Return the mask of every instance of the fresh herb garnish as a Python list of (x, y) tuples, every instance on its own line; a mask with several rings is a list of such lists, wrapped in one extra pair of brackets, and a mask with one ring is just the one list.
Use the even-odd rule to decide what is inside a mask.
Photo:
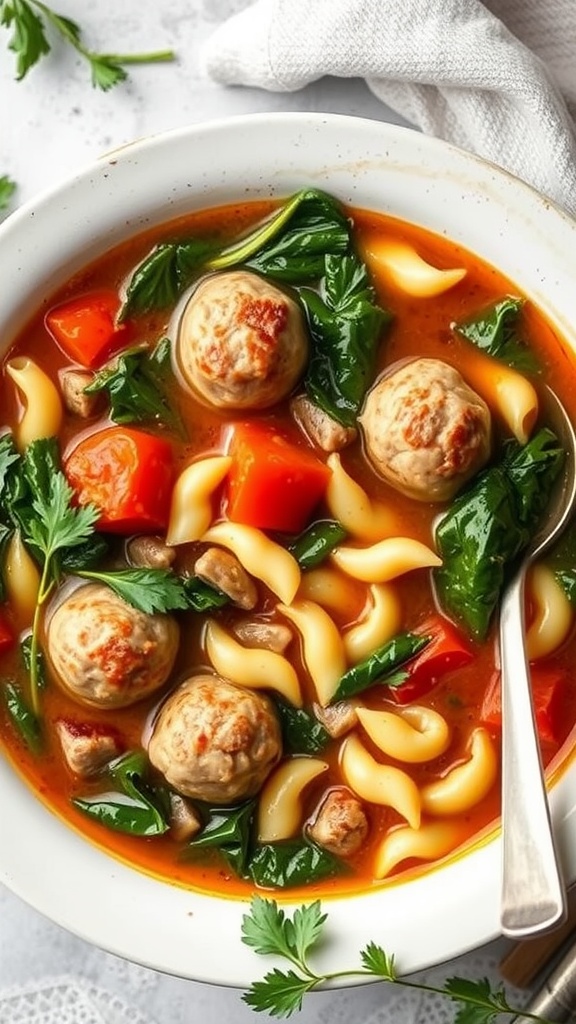
[(523, 372), (535, 372), (538, 368), (538, 363), (533, 353), (521, 336), (519, 325), (519, 319), (524, 302), (521, 298), (507, 296), (476, 315), (462, 322), (452, 324), (452, 329), (487, 354), (494, 357)]
[(455, 1024), (492, 1024), (499, 1014), (521, 1015), (544, 1024), (551, 1024), (543, 1018), (525, 1012), (509, 1003), (503, 986), (493, 989), (488, 980), (472, 981), (456, 977), (448, 978), (442, 988), (399, 976), (394, 957), (374, 942), (369, 942), (360, 952), (360, 967), (328, 973), (319, 973), (310, 963), (310, 955), (321, 942), (327, 917), (322, 911), (320, 900), (297, 908), (289, 918), (275, 901), (256, 896), (252, 899), (249, 913), (242, 917), (242, 941), (261, 955), (273, 955), (288, 961), (291, 967), (284, 971), (276, 968), (251, 985), (241, 998), (254, 1010), (279, 1018), (286, 1018), (301, 1010), (304, 996), (329, 982), (348, 979), (377, 979), (427, 993), (445, 996), (458, 1006)]
[(165, 613), (171, 610), (185, 609), (190, 606), (182, 581), (171, 569), (134, 568), (125, 570), (103, 571), (81, 570), (76, 574), (87, 579), (106, 584), (120, 597), (138, 610), (148, 614)]
[(0, 178), (0, 214), (7, 211), (11, 200), (17, 188), (16, 184), (8, 175), (2, 175)]
[(80, 26), (68, 17), (58, 14), (49, 6), (39, 0), (0, 0), (0, 24), (13, 30), (7, 46), (17, 55), (16, 76), (20, 81), (40, 59), (50, 53), (52, 47), (45, 32), (48, 25), (84, 59), (88, 62), (91, 72), (92, 85), (106, 91), (128, 77), (124, 67), (128, 65), (172, 61), (176, 58), (172, 50), (167, 50), (136, 54), (98, 53), (87, 48), (83, 43)]
[(324, 274), (319, 292), (301, 288), (300, 297), (307, 310), (313, 342), (313, 350), (304, 383), (309, 397), (331, 417), (346, 426), (354, 426), (367, 389), (373, 378), (377, 346), (384, 328), (390, 320), (390, 315), (377, 305), (374, 291), (370, 283), (365, 265), (353, 253), (344, 256), (329, 254), (325, 257)]
[(388, 686), (397, 686), (406, 680), (406, 673), (396, 671), (402, 665), (421, 651), (430, 641), (430, 637), (408, 632), (399, 634), (384, 644), (363, 661), (352, 667), (341, 677), (337, 688), (330, 702), (332, 704), (358, 694), (376, 683)]
[(127, 350), (116, 359), (112, 367), (101, 370), (84, 390), (89, 394), (105, 392), (110, 403), (110, 418), (118, 424), (151, 422), (181, 430), (181, 424), (168, 398), (166, 384), (171, 374), (170, 340), (164, 337), (151, 352), (146, 348)]
[(111, 793), (89, 798), (73, 798), (72, 805), (110, 829), (132, 835), (150, 837), (164, 834), (169, 827), (164, 806), (164, 794), (150, 786), (147, 779), (147, 759), (142, 751), (131, 751), (111, 762), (107, 767), (107, 773), (119, 788), (118, 794)]
[(548, 428), (541, 428), (524, 447), (513, 441), (508, 441), (502, 461), (481, 473), (454, 502), (436, 529), (436, 544), (443, 564), (433, 571), (433, 579), (440, 604), (447, 615), (461, 624), (478, 640), (485, 637), (510, 566), (528, 544), (551, 497), (553, 484), (561, 470), (565, 454), (556, 437)]

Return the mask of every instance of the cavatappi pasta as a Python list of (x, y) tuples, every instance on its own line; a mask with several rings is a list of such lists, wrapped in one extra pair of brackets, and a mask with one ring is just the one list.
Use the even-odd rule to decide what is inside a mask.
[[(197, 213), (125, 243), (69, 280), (9, 343), (0, 380), (0, 553), (0, 747), (45, 802), (90, 839), (138, 867), (200, 890), (239, 896), (256, 889), (322, 894), (357, 891), (422, 871), (463, 851), (497, 824), (500, 799), (500, 709), (497, 642), (498, 595), (551, 492), (562, 458), (546, 412), (545, 384), (574, 410), (571, 364), (547, 320), (496, 271), (449, 241), (379, 214), (343, 208), (329, 197), (308, 190), (296, 221), (273, 221), (279, 203), (244, 203)], [(549, 563), (535, 566), (526, 583), (526, 610), (536, 715), (545, 765), (560, 766), (572, 747), (576, 717), (576, 637), (568, 576), (574, 572), (568, 545)], [(322, 253), (298, 246), (309, 216), (323, 225)], [(232, 244), (242, 236), (245, 264), (234, 263)], [(466, 526), (482, 514), (482, 544)], [(273, 245), (287, 242), (291, 255), (278, 261)]]

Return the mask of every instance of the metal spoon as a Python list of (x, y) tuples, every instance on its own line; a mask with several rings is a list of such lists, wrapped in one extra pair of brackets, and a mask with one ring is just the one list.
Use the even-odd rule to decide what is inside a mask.
[(500, 646), (503, 726), (502, 787), (503, 881), (502, 887), (501, 926), (504, 935), (514, 938), (536, 935), (552, 929), (562, 923), (566, 915), (566, 895), (554, 838), (533, 711), (529, 667), (526, 654), (524, 612), (524, 587), (527, 570), (558, 538), (568, 522), (576, 504), (576, 434), (565, 409), (555, 394), (547, 388), (550, 417), (566, 455), (562, 478), (547, 515), (503, 597), (500, 614)]

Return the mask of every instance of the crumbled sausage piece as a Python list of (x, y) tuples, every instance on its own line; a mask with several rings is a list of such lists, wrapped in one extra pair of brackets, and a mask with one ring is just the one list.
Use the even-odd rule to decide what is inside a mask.
[(86, 419), (94, 415), (97, 410), (101, 395), (97, 394), (87, 394), (84, 389), (94, 380), (93, 375), (89, 371), (70, 369), (63, 372), (60, 379), (61, 390), (64, 404), (67, 410), (73, 414)]
[(253, 620), (235, 622), (233, 630), (240, 641), (251, 647), (266, 649), (282, 655), (294, 637), (290, 628), (284, 624)]
[(96, 774), (110, 761), (121, 753), (123, 746), (120, 736), (116, 731), (109, 727), (98, 723), (78, 722), (66, 719), (58, 719), (55, 724), (65, 761), (69, 769), (73, 774), (82, 778), (88, 778)]
[(228, 596), (233, 603), (242, 609), (251, 610), (255, 607), (258, 599), (258, 593), (254, 582), (234, 554), (224, 549), (216, 547), (210, 547), (197, 560), (194, 567), (195, 574), (202, 580)]
[(172, 838), (178, 841), (189, 841), (199, 832), (202, 827), (202, 822), (200, 816), (192, 804), (179, 794), (171, 792), (169, 798), (170, 809), (169, 814), (170, 831)]
[(313, 402), (306, 395), (300, 395), (292, 399), (290, 406), (293, 416), (301, 428), (312, 442), (326, 452), (331, 453), (341, 450), (353, 442), (358, 434), (355, 427), (346, 427), (335, 420)]
[(346, 734), (356, 727), (358, 720), (357, 712), (358, 702), (354, 703), (343, 700), (323, 708), (318, 702), (313, 705), (314, 714), (317, 719), (323, 726), (332, 738), (339, 738)]
[(331, 790), (324, 796), (307, 831), (310, 838), (321, 847), (336, 855), (344, 858), (352, 856), (359, 850), (365, 841), (369, 830), (368, 818), (361, 801), (343, 786)]
[(168, 546), (161, 537), (152, 535), (142, 535), (132, 538), (127, 545), (127, 553), (130, 563), (136, 567), (160, 569), (169, 569), (174, 561), (176, 553), (173, 547)]

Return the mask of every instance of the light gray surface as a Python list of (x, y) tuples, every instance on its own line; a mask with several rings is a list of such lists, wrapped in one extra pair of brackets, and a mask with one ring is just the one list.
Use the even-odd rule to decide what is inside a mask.
[[(59, 0), (54, 5), (59, 12), (81, 20), (87, 43), (92, 49), (125, 51), (171, 47), (178, 52), (178, 64), (133, 68), (129, 83), (106, 94), (91, 88), (87, 66), (55, 40), (53, 54), (19, 83), (14, 81), (14, 58), (6, 49), (7, 33), (0, 29), (0, 174), (9, 173), (18, 183), (17, 202), (26, 202), (97, 156), (141, 136), (203, 120), (249, 112), (287, 110), (318, 110), (400, 121), (358, 81), (325, 80), (294, 94), (269, 94), (254, 90), (222, 89), (203, 78), (199, 65), (200, 45), (217, 23), (243, 5), (239, 0), (171, 0), (170, 4), (151, 0), (93, 0), (89, 6), (69, 0)], [(203, 1024), (260, 1019), (241, 1002), (239, 993), (161, 976), (146, 968), (132, 965), (96, 949), (49, 922), (0, 886), (0, 1024), (13, 1024), (13, 1013), (3, 1001), (9, 988), (44, 984), (62, 975), (109, 990), (157, 1022), (177, 1024), (199, 1021)], [(453, 1019), (454, 1011), (445, 1001), (429, 1000), (380, 984), (363, 988), (311, 996), (298, 1020), (303, 1024), (338, 1024), (353, 1020), (362, 1024), (392, 1022), (438, 1024)], [(504, 946), (496, 942), (431, 975), (438, 981), (455, 972), (473, 977), (496, 976), (495, 966)], [(255, 958), (255, 976), (263, 972), (267, 964)], [(2, 830), (13, 826), (0, 818), (0, 843)]]

